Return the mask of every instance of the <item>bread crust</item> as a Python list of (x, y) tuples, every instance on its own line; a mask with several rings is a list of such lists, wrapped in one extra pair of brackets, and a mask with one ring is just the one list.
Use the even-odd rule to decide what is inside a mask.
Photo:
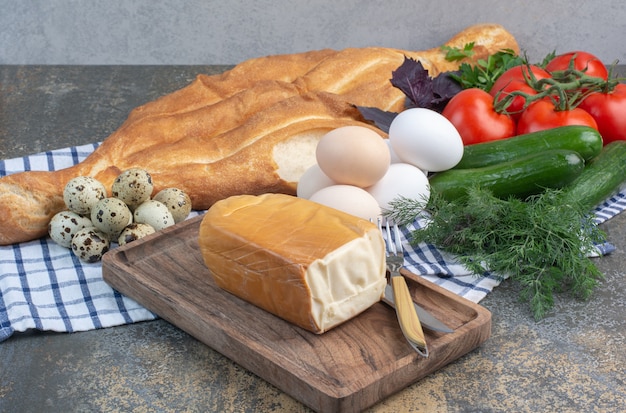
[[(194, 209), (204, 210), (220, 199), (233, 195), (273, 192), (295, 194), (295, 181), (282, 179), (272, 152), (277, 144), (298, 137), (318, 138), (330, 130), (340, 126), (359, 125), (375, 129), (364, 120), (354, 106), (371, 106), (390, 111), (401, 111), (405, 96), (390, 84), (391, 73), (401, 65), (406, 56), (419, 60), (432, 75), (458, 68), (459, 62), (448, 62), (439, 47), (424, 51), (408, 51), (389, 48), (347, 48), (339, 51), (328, 49), (288, 55), (267, 56), (249, 60), (220, 75), (200, 75), (188, 86), (134, 109), (123, 124), (114, 132), (86, 159), (73, 167), (51, 172), (24, 172), (0, 178), (0, 245), (29, 241), (45, 235), (49, 221), (55, 213), (65, 209), (62, 199), (63, 188), (71, 178), (82, 175), (95, 177), (109, 189), (115, 177), (125, 169), (139, 167), (150, 171), (155, 185), (155, 192), (166, 187), (178, 187), (190, 195)], [(501, 49), (520, 50), (513, 36), (500, 25), (485, 24), (468, 27), (444, 44), (462, 48), (466, 43), (474, 42), (477, 53), (472, 59), (482, 58)]]

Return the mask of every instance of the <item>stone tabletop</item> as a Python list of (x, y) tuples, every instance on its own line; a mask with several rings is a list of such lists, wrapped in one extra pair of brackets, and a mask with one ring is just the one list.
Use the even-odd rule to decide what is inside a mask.
[[(618, 250), (596, 261), (606, 278), (589, 301), (578, 301), (567, 296), (557, 297), (554, 310), (539, 322), (534, 321), (526, 303), (519, 302), (517, 285), (505, 281), (480, 303), (492, 312), (492, 335), (483, 345), (458, 360), (371, 408), (373, 412), (621, 412), (626, 404), (626, 277), (623, 264), (626, 257), (626, 216), (621, 214), (601, 226)], [(0, 345), (0, 412), (92, 412), (97, 411), (182, 412), (305, 412), (309, 410), (284, 393), (165, 321), (157, 320), (118, 327), (71, 334), (43, 332), (18, 333)], [(200, 73), (212, 74), (226, 70), (228, 66), (0, 66), (0, 157), (4, 159), (103, 140), (123, 122), (131, 109), (186, 85)]]

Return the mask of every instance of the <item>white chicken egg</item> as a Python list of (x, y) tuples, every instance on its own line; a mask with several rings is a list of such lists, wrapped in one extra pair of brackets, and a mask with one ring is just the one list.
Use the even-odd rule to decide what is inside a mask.
[(309, 199), (312, 194), (325, 187), (336, 184), (337, 183), (326, 175), (316, 163), (306, 170), (300, 179), (297, 185), (297, 196), (300, 198)]
[(403, 111), (394, 118), (389, 129), (389, 138), (391, 146), (399, 158), (406, 163), (411, 164), (425, 171), (437, 172), (451, 169), (461, 160), (463, 153), (463, 142), (459, 133), (452, 123), (442, 115), (432, 110), (423, 108), (412, 108)]
[(401, 197), (427, 202), (430, 196), (430, 190), (428, 178), (425, 173), (415, 166), (407, 163), (396, 163), (391, 165), (384, 177), (372, 186), (366, 189), (377, 201), (383, 211), (392, 209), (390, 203), (394, 200)]
[(334, 129), (321, 138), (316, 147), (316, 155), (317, 163), (323, 172), (331, 179), (337, 183), (365, 187), (372, 185), (384, 175), (390, 163), (390, 153), (384, 140), (379, 134), (368, 128), (361, 126), (345, 126)]
[(340, 184), (333, 185), (323, 188), (312, 195), (309, 200), (350, 214), (364, 219), (376, 221), (381, 214), (381, 210), (376, 200), (372, 195), (362, 188), (351, 185), (345, 185)]
[(390, 152), (390, 163), (392, 164), (397, 163), (401, 163), (403, 162), (397, 155), (393, 149), (390, 143), (390, 139), (386, 139), (384, 140), (388, 147)]

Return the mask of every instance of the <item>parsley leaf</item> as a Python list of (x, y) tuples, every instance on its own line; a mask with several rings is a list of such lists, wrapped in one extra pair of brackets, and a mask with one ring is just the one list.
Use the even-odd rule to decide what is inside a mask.
[(463, 89), (472, 88), (478, 88), (489, 91), (498, 77), (511, 67), (520, 65), (526, 63), (525, 59), (516, 54), (512, 49), (506, 49), (497, 52), (486, 59), (480, 59), (473, 65), (466, 63), (461, 63), (458, 73), (451, 75), (460, 85)]
[(441, 46), (441, 50), (446, 52), (445, 59), (452, 62), (457, 61), (463, 60), (463, 59), (472, 57), (475, 53), (473, 50), (475, 43), (471, 42), (464, 45), (463, 50), (456, 47), (446, 46), (448, 45)]

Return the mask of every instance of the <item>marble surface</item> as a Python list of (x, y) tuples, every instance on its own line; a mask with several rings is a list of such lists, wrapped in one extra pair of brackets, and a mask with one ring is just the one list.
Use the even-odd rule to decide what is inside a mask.
[(552, 51), (586, 50), (598, 55), (603, 61), (626, 60), (626, 49), (622, 48), (626, 22), (626, 11), (621, 0), (606, 0), (599, 2), (584, 0), (531, 0), (517, 1), (483, 0), (464, 1), (450, 0), (387, 0), (383, 2), (351, 0), (310, 0), (285, 3), (273, 0), (189, 0), (182, 2), (175, 0), (149, 0), (90, 2), (78, 2), (69, 0), (24, 1), (0, 0), (0, 64), (216, 64), (234, 64), (252, 57), (317, 49), (374, 46), (419, 50), (438, 46), (469, 25), (480, 23), (499, 23), (511, 32), (533, 60), (539, 60)]
[[(626, 257), (626, 215), (621, 214), (602, 226), (617, 249), (612, 255), (596, 259), (606, 278), (589, 301), (579, 301), (559, 295), (554, 309), (540, 322), (533, 321), (526, 304), (518, 301), (519, 288), (506, 280), (480, 303), (492, 312), (492, 335), (483, 345), (456, 361), (374, 406), (368, 411), (375, 412), (621, 412), (626, 404), (626, 277), (623, 264)], [(128, 412), (305, 412), (309, 410), (284, 393), (163, 320), (158, 320), (105, 329), (71, 334), (40, 332), (18, 333), (0, 345), (0, 411), (25, 412)], [(199, 73), (216, 73), (226, 70), (226, 66), (0, 66), (0, 157), (7, 158), (101, 140), (118, 127), (134, 107), (184, 86)]]

